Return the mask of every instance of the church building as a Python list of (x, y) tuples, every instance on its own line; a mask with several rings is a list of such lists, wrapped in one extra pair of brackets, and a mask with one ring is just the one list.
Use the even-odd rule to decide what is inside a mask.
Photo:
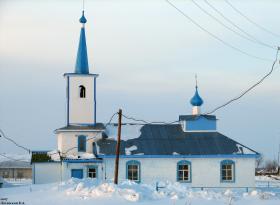
[[(201, 114), (201, 108), (203, 101), (199, 94), (196, 84), (195, 93), (190, 102), (193, 107), (191, 113), (178, 116), (178, 123), (170, 124), (122, 124), (119, 167), (119, 181), (129, 180), (139, 183), (155, 184), (161, 181), (166, 181), (183, 183), (191, 187), (255, 187), (255, 159), (259, 156), (257, 152), (217, 131), (217, 119), (215, 115), (209, 115)], [(65, 73), (64, 77), (66, 81), (67, 95), (67, 113), (65, 126), (55, 130), (57, 141), (57, 148), (53, 151), (32, 151), (32, 178), (34, 184), (57, 182), (67, 180), (71, 178), (94, 178), (102, 181), (111, 181), (114, 177), (117, 136), (117, 124), (112, 123), (106, 124), (97, 122), (96, 114), (97, 106), (96, 86), (98, 74), (89, 73), (85, 29), (86, 19), (83, 12), (80, 20), (81, 26), (79, 45), (74, 73)]]

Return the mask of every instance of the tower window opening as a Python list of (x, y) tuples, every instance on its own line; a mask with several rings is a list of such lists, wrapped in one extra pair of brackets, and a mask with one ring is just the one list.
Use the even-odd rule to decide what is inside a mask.
[(86, 90), (84, 86), (82, 85), (80, 85), (79, 88), (79, 92), (80, 98), (85, 98), (86, 96)]

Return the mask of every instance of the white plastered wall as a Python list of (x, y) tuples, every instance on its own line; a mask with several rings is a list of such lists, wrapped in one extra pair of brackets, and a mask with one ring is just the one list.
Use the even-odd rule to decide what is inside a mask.
[[(176, 182), (177, 162), (181, 160), (189, 160), (192, 164), (192, 177), (191, 175), (192, 181), (189, 186), (196, 187), (255, 187), (255, 158), (237, 158), (229, 159), (235, 162), (235, 183), (221, 183), (220, 178), (220, 162), (226, 158), (192, 158), (188, 159), (172, 158), (167, 159), (161, 158), (142, 158), (144, 159), (136, 158), (121, 158), (119, 166), (119, 180), (126, 180), (126, 162), (130, 160), (138, 160), (141, 164), (141, 182), (150, 184), (159, 181), (167, 181)], [(114, 175), (114, 159), (104, 159), (104, 165), (106, 169), (106, 179), (113, 179)]]
[(50, 162), (52, 163), (45, 162), (47, 163), (33, 163), (32, 166), (32, 173), (33, 183), (35, 184), (39, 184), (48, 183), (57, 182), (61, 180), (61, 172), (60, 167), (61, 169), (61, 164), (58, 162)]
[[(92, 76), (69, 76), (69, 123), (72, 124), (93, 124), (94, 122), (94, 77)], [(84, 98), (80, 98), (79, 91), (79, 86), (82, 85), (86, 88), (86, 97)]]
[[(70, 131), (72, 132), (59, 132), (57, 135), (57, 142), (58, 150), (62, 153), (66, 153), (67, 151), (67, 155), (75, 155), (80, 154), (82, 153), (78, 153), (78, 148), (77, 150), (78, 142), (78, 137), (79, 135), (83, 135), (86, 136), (87, 141), (86, 142), (86, 152), (89, 153), (93, 153), (93, 148), (92, 143), (98, 139), (100, 139), (102, 134), (100, 133), (102, 132), (93, 132), (95, 131), (87, 132), (81, 132), (75, 131), (77, 132)], [(73, 147), (77, 147), (73, 149), (72, 149)], [(70, 148), (71, 150), (69, 151), (68, 151)]]

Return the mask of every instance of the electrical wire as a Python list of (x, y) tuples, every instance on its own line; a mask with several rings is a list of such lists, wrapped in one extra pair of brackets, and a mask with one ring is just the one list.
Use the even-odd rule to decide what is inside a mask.
[(1, 132), (0, 137), (2, 136), (6, 139), (13, 143), (14, 144), (18, 147), (22, 149), (23, 149), (29, 153), (31, 152), (30, 149), (29, 149), (26, 147), (19, 144), (12, 139), (6, 136), (4, 132), (3, 133), (2, 129), (0, 129), (0, 134)]
[[(29, 153), (31, 153), (31, 149), (28, 148), (19, 144), (14, 140), (6, 136), (4, 132), (0, 129), (1, 134), (0, 137), (3, 136), (3, 137), (11, 142), (18, 147), (23, 149)], [(57, 154), (61, 157), (61, 154), (65, 154), (65, 155), (70, 151), (78, 147), (76, 146), (71, 148), (70, 148), (64, 153), (56, 152), (48, 154), (50, 156)], [(106, 130), (106, 128), (111, 122), (117, 113), (114, 113), (111, 117), (109, 121), (108, 122), (107, 124), (106, 122), (105, 128)], [(17, 161), (21, 161), (22, 160), (17, 160), (10, 157), (6, 156), (2, 154), (0, 154), (0, 155), (9, 159)], [(96, 135), (92, 137), (87, 139), (86, 141), (88, 141), (95, 138), (99, 133), (96, 133)]]
[(244, 39), (253, 43), (264, 46), (271, 49), (276, 50), (277, 50), (277, 46), (273, 46), (265, 43), (253, 37), (253, 38), (255, 40), (250, 39), (252, 38), (252, 35), (251, 38), (247, 38), (249, 37), (242, 35), (244, 34), (241, 34), (225, 24), (217, 18), (210, 13), (205, 9), (198, 4), (195, 0), (191, 0), (196, 6), (197, 7), (202, 11), (213, 19), (221, 25), (231, 31), (235, 34)]
[(271, 75), (274, 70), (275, 65), (278, 59), (278, 55), (280, 48), (278, 48), (278, 51), (277, 49), (275, 60), (274, 60), (271, 68), (269, 72), (262, 77), (261, 79), (244, 91), (238, 96), (219, 106), (212, 110), (212, 111), (205, 113), (205, 115), (208, 115), (213, 113), (220, 109), (225, 107), (233, 102), (238, 100), (257, 86), (261, 84), (265, 79)]
[(176, 10), (182, 15), (199, 28), (206, 33), (226, 46), (247, 56), (253, 58), (264, 61), (268, 61), (270, 62), (274, 60), (266, 58), (265, 58), (254, 55), (240, 49), (241, 48), (236, 47), (233, 45), (225, 41), (216, 35), (206, 29), (189, 16), (180, 9), (177, 7), (172, 3), (168, 0), (165, 0), (168, 4)]
[(273, 32), (257, 23), (250, 18), (238, 9), (231, 3), (227, 0), (224, 0), (230, 7), (238, 13), (249, 22), (259, 28), (259, 29), (264, 31), (276, 37), (280, 37), (280, 35), (276, 33)]
[(149, 122), (145, 120), (141, 119), (137, 119), (133, 117), (132, 117), (122, 114), (123, 117), (129, 120), (132, 120), (137, 122), (141, 122), (147, 124), (152, 124), (163, 125), (161, 124), (166, 125), (170, 125), (176, 123), (180, 122), (178, 120), (170, 122), (164, 122), (160, 121), (156, 122)]
[(255, 40), (257, 43), (258, 39), (254, 37), (254, 36), (247, 32), (236, 24), (231, 20), (228, 18), (219, 10), (212, 4), (207, 0), (204, 0), (205, 3), (215, 11), (223, 18), (233, 26), (238, 29), (238, 30), (242, 32), (253, 40)]

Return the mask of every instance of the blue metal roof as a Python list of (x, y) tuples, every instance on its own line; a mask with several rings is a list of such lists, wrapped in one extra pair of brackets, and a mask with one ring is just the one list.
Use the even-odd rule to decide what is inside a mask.
[(201, 106), (203, 103), (203, 101), (201, 97), (199, 96), (198, 92), (198, 88), (196, 85), (196, 88), (195, 95), (191, 98), (190, 103), (194, 106)]
[[(145, 124), (140, 130), (141, 133), (139, 137), (133, 138), (126, 140), (121, 140), (120, 151), (120, 155), (125, 155), (125, 149), (136, 145), (136, 150), (131, 151), (131, 155), (136, 155), (143, 156), (139, 154), (148, 155), (174, 155), (174, 153), (178, 153), (180, 155), (189, 155), (187, 156), (196, 155), (231, 155), (242, 155), (247, 156), (247, 154), (258, 154), (257, 152), (233, 140), (218, 132), (184, 132), (180, 124), (164, 125), (157, 125)], [(116, 139), (108, 138), (105, 136), (100, 140), (96, 142), (99, 147), (99, 154), (110, 155), (115, 155)]]
[(197, 120), (201, 118), (206, 118), (208, 120), (214, 120), (216, 121), (217, 119), (215, 115), (207, 115), (201, 114), (203, 115), (180, 115), (179, 117), (179, 121), (193, 121)]
[(97, 159), (71, 159), (67, 158), (62, 160), (64, 161), (62, 162), (73, 163), (102, 163), (103, 161), (101, 158)]
[(85, 33), (85, 29), (84, 25), (87, 21), (85, 17), (84, 16), (84, 11), (80, 20), (80, 21), (83, 25), (81, 29), (80, 36), (79, 45), (77, 55), (75, 70), (75, 73), (80, 74), (88, 74), (89, 72), (88, 60), (87, 53), (86, 37)]

